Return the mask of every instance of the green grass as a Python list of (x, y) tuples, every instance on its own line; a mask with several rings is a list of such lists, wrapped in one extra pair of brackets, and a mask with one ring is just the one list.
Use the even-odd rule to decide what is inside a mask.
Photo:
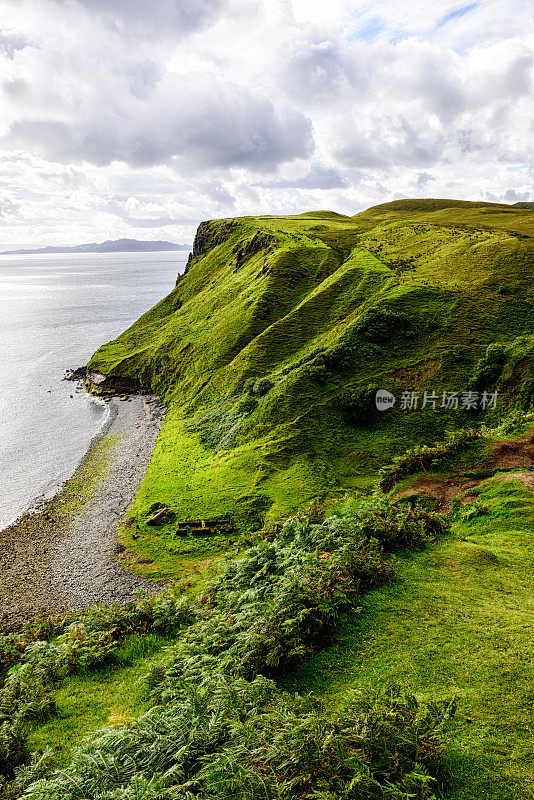
[(28, 739), (30, 750), (42, 751), (49, 746), (54, 752), (54, 763), (58, 768), (67, 764), (73, 747), (80, 745), (86, 735), (107, 725), (121, 725), (136, 718), (149, 708), (143, 681), (146, 672), (164, 656), (160, 649), (172, 641), (162, 636), (154, 634), (132, 635), (114, 652), (110, 663), (98, 669), (82, 670), (64, 679), (53, 693), (58, 712), (48, 720), (33, 726)]
[[(234, 546), (237, 537), (281, 519), (312, 500), (349, 490), (370, 488), (381, 464), (418, 443), (431, 443), (442, 438), (446, 428), (464, 427), (474, 421), (471, 413), (393, 410), (358, 426), (348, 425), (343, 416), (343, 395), (373, 383), (400, 395), (403, 390), (464, 390), (487, 346), (496, 340), (504, 344), (508, 358), (498, 385), (502, 398), (495, 419), (516, 405), (527, 408), (534, 395), (534, 310), (531, 287), (534, 274), (534, 225), (531, 212), (514, 207), (442, 201), (409, 201), (372, 208), (352, 218), (324, 211), (284, 217), (262, 216), (204, 223), (190, 268), (172, 293), (117, 339), (97, 350), (89, 366), (107, 375), (128, 378), (159, 393), (170, 407), (150, 465), (131, 511), (138, 527), (122, 534), (129, 549), (154, 560), (147, 577), (182, 577), (187, 569)], [(172, 526), (163, 527), (158, 535), (145, 526), (151, 504), (164, 501), (180, 519), (231, 515), (237, 536), (209, 542), (175, 542)], [(358, 322), (371, 307), (405, 315), (410, 321), (410, 332), (394, 331), (384, 341), (370, 342), (359, 331)], [(319, 348), (327, 351), (340, 345), (348, 355), (344, 362), (321, 372), (304, 359)], [(272, 244), (239, 264), (234, 253), (250, 242), (260, 229)], [(252, 401), (246, 381), (266, 376), (275, 384), (267, 394)]]
[(452, 535), (419, 554), (399, 557), (399, 582), (376, 590), (362, 600), (360, 612), (347, 617), (333, 646), (306, 661), (283, 681), (285, 688), (318, 694), (336, 705), (356, 689), (397, 681), (424, 698), (455, 694), (458, 698), (458, 710), (450, 736), (448, 760), (451, 777), (446, 796), (452, 800), (523, 800), (534, 797), (534, 770), (532, 756), (534, 725), (534, 694), (532, 626), (534, 622), (534, 497), (518, 481), (485, 481), (478, 489), (478, 498), (490, 511), (465, 522), (458, 513)]

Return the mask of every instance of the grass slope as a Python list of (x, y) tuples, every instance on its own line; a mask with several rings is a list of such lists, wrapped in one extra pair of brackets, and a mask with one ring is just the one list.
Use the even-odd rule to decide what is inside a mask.
[(239, 535), (277, 520), (318, 497), (371, 486), (382, 463), (418, 442), (431, 442), (442, 437), (445, 429), (474, 423), (474, 412), (394, 409), (383, 414), (366, 413), (357, 423), (347, 412), (369, 384), (392, 390), (398, 398), (403, 390), (466, 390), (476, 364), (491, 342), (502, 343), (505, 353), (503, 371), (487, 386), (501, 391), (501, 407), (530, 405), (534, 383), (534, 221), (530, 210), (504, 205), (434, 200), (387, 203), (351, 217), (325, 211), (282, 217), (265, 216), (213, 221), (200, 225), (188, 270), (171, 294), (114, 341), (99, 349), (89, 364), (94, 371), (156, 390), (170, 408), (149, 468), (131, 512), (137, 522), (122, 535), (128, 547), (153, 560), (146, 575), (179, 577), (188, 561), (197, 564), (229, 546), (225, 537), (203, 540), (177, 539), (170, 524), (157, 532), (145, 526), (153, 503), (165, 503), (180, 520), (231, 514)]
[(399, 681), (421, 697), (457, 695), (459, 707), (452, 730), (448, 752), (451, 780), (446, 796), (452, 800), (526, 800), (534, 797), (532, 720), (534, 691), (532, 626), (534, 622), (534, 496), (519, 481), (490, 479), (468, 494), (478, 494), (478, 505), (457, 510), (452, 536), (423, 552), (399, 558), (399, 583), (378, 588), (362, 599), (360, 611), (347, 618), (334, 645), (306, 661), (282, 682), (287, 689), (314, 692), (336, 707), (354, 690)]
[(34, 722), (29, 733), (28, 746), (33, 751), (43, 751), (47, 748), (54, 750), (54, 764), (59, 767), (68, 763), (72, 748), (80, 744), (87, 734), (106, 725), (120, 726), (135, 718), (148, 709), (149, 705), (141, 685), (145, 674), (150, 667), (154, 667), (162, 657), (160, 651), (171, 639), (155, 634), (130, 636), (123, 646), (115, 651), (112, 662), (97, 669), (87, 669), (68, 676), (54, 692), (56, 712), (43, 722)]

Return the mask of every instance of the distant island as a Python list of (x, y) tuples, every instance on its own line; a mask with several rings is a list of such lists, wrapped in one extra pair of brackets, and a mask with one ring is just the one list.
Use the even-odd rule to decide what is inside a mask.
[(146, 241), (122, 238), (114, 241), (109, 240), (102, 243), (93, 243), (74, 246), (51, 246), (34, 249), (22, 249), (2, 252), (1, 255), (23, 255), (65, 253), (97, 253), (120, 252), (175, 251), (190, 250), (192, 245), (186, 244), (178, 244), (165, 241)]

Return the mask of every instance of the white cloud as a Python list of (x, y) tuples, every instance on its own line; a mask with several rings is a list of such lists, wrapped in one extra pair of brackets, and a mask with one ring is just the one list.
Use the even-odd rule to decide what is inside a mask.
[(532, 18), (522, 0), (485, 0), (462, 2), (335, 0), (125, 0), (0, 0), (0, 241), (48, 242), (136, 236), (190, 239), (197, 221), (210, 216), (291, 211), (329, 207), (348, 213), (393, 197), (425, 194), (507, 200), (532, 198), (534, 49)]

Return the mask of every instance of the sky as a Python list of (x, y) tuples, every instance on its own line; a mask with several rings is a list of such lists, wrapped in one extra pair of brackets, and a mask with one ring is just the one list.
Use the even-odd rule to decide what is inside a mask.
[(353, 214), (372, 205), (404, 197), (449, 197), (510, 203), (534, 199), (534, 18), (532, 0), (379, 0), (0, 0), (0, 246), (5, 247), (82, 243), (123, 237), (191, 242), (198, 222), (208, 218), (327, 209)]

